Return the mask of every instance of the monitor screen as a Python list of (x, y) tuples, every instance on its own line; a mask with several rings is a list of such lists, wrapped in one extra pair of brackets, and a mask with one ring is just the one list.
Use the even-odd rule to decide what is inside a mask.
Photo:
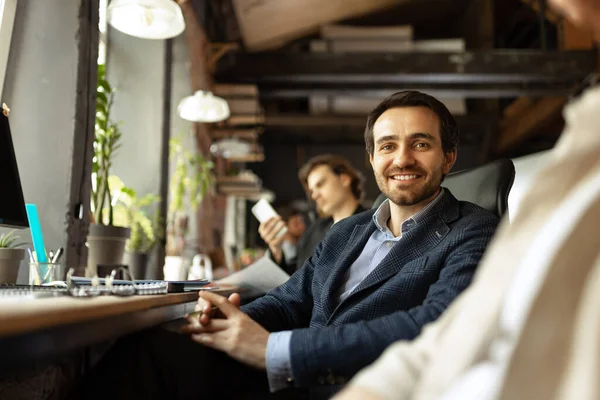
[(25, 206), (24, 198), (17, 165), (8, 119), (0, 110), (0, 226), (7, 226), (21, 228), (29, 227)]

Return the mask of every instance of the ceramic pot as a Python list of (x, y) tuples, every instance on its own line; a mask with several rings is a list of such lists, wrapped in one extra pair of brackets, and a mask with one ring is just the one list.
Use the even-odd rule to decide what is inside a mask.
[(17, 278), (20, 264), (23, 259), (25, 255), (25, 249), (16, 249), (0, 248), (0, 284), (4, 283), (8, 283), (12, 284), (16, 283)]
[(86, 276), (92, 276), (97, 273), (97, 265), (103, 265), (108, 266), (115, 265), (122, 265), (126, 241), (129, 239), (130, 229), (125, 227), (109, 226), (95, 224), (91, 224), (87, 238), (88, 256)]
[[(125, 264), (127, 264), (129, 271), (132, 273), (135, 280), (145, 280), (147, 272), (148, 267), (149, 255), (148, 253), (131, 253), (127, 252), (125, 258)], [(130, 280), (130, 277), (126, 278)]]

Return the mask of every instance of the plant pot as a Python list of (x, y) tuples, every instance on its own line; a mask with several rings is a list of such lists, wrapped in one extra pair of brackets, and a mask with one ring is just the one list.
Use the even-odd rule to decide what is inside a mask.
[(175, 281), (186, 280), (187, 278), (189, 266), (184, 258), (180, 256), (166, 256), (163, 270), (164, 276), (164, 280)]
[(149, 253), (131, 253), (127, 252), (125, 258), (125, 262), (128, 266), (129, 271), (133, 274), (133, 278), (136, 280), (142, 280), (146, 279), (147, 270), (149, 258)]
[(123, 262), (123, 258), (125, 246), (130, 234), (130, 229), (125, 227), (109, 226), (95, 224), (91, 224), (87, 238), (88, 258), (86, 275), (93, 275), (97, 273), (97, 265), (121, 265)]
[(16, 283), (17, 278), (20, 264), (23, 259), (25, 255), (25, 249), (16, 249), (0, 248), (0, 284), (5, 283)]

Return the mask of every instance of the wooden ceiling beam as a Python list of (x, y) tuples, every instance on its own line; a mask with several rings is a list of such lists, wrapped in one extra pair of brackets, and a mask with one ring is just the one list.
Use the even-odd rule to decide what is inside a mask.
[(557, 96), (541, 98), (536, 100), (529, 98), (519, 100), (511, 106), (508, 112), (508, 116), (502, 121), (495, 147), (495, 153), (502, 154), (511, 150), (519, 144), (535, 136), (547, 134), (556, 134), (555, 129), (546, 129), (551, 121), (553, 121), (560, 117), (562, 109), (566, 101), (565, 97)]
[(475, 84), (525, 84), (567, 82), (579, 82), (595, 69), (597, 64), (596, 54), (592, 51), (489, 50), (483, 51), (452, 53), (371, 53), (367, 56), (360, 53), (350, 54), (273, 52), (251, 53), (234, 53), (220, 61), (215, 76), (217, 81), (232, 83), (252, 83), (260, 85), (317, 85), (322, 88), (342, 84), (349, 87), (413, 84), (445, 84), (458, 86), (470, 83)]

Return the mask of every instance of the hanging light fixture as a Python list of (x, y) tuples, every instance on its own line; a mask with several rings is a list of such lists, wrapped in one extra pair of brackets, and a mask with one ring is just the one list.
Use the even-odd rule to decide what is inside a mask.
[(108, 23), (116, 29), (126, 34), (137, 37), (148, 39), (165, 39), (177, 36), (183, 32), (185, 28), (185, 24), (181, 10), (178, 4), (172, 0), (112, 0), (108, 7), (107, 14)]
[(186, 97), (179, 103), (178, 108), (179, 115), (186, 120), (196, 122), (204, 122), (208, 123), (217, 122), (227, 119), (230, 115), (230, 111), (226, 100), (222, 98), (215, 96), (209, 91), (196, 91), (194, 95)]

